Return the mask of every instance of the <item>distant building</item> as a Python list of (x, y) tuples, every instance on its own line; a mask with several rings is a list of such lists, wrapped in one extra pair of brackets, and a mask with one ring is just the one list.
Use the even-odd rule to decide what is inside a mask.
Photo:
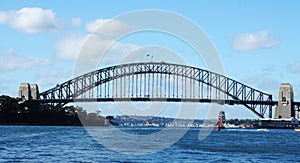
[(17, 97), (24, 99), (22, 100), (26, 100), (37, 99), (39, 94), (38, 86), (37, 84), (21, 83), (19, 89), (19, 96)]
[(273, 128), (288, 129), (292, 129), (299, 126), (299, 122), (298, 119), (291, 117), (293, 118), (285, 119), (287, 118), (275, 119), (268, 118), (264, 119), (259, 119), (258, 126), (258, 128)]

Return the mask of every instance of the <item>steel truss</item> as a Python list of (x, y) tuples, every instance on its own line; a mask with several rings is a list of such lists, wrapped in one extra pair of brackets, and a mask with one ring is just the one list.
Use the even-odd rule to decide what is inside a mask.
[(195, 67), (161, 62), (144, 62), (142, 63), (135, 63), (119, 65), (104, 68), (90, 72), (67, 81), (39, 94), (39, 102), (63, 105), (69, 102), (74, 102), (117, 101), (158, 101), (181, 102), (203, 102), (225, 104), (233, 105), (236, 104), (243, 105), (262, 119), (268, 109), (270, 118), (272, 114), (272, 106), (276, 104), (272, 99), (272, 95), (265, 93), (222, 75)]

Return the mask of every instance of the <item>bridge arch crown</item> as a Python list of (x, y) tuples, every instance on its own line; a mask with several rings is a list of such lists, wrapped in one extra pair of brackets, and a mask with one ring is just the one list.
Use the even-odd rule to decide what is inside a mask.
[(113, 66), (99, 69), (79, 76), (67, 81), (39, 94), (39, 102), (50, 103), (64, 104), (75, 101), (81, 102), (82, 101), (159, 101), (182, 102), (213, 102), (223, 104), (228, 104), (232, 105), (237, 104), (243, 105), (260, 117), (264, 117), (266, 110), (270, 108), (273, 103), (271, 95), (265, 93), (222, 75), (195, 67), (183, 65), (161, 62), (143, 62), (139, 63), (132, 63)]

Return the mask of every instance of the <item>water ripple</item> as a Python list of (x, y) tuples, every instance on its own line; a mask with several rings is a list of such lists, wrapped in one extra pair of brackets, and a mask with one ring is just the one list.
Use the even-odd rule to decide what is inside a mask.
[[(192, 129), (173, 145), (166, 149), (152, 154), (138, 156), (126, 155), (112, 151), (99, 144), (85, 131), (83, 127), (41, 126), (0, 126), (0, 162), (95, 162), (293, 162), (300, 161), (299, 156), (300, 141), (297, 141), (300, 135), (290, 130), (271, 130), (268, 132), (258, 132), (254, 130), (241, 129), (235, 130), (224, 130), (220, 132), (214, 132), (204, 140), (199, 140), (198, 136), (200, 129)], [(136, 127), (132, 128), (122, 128), (122, 130), (128, 133), (135, 133), (143, 135), (155, 133), (161, 129), (152, 128)], [(151, 149), (155, 147), (146, 144), (136, 148), (128, 148), (127, 150)], [(111, 139), (121, 144), (124, 142), (123, 138), (114, 135)], [(157, 142), (153, 142), (152, 145), (162, 143), (169, 137), (159, 137)], [(98, 128), (96, 130), (105, 131), (105, 128)], [(131, 142), (136, 140), (127, 140)]]

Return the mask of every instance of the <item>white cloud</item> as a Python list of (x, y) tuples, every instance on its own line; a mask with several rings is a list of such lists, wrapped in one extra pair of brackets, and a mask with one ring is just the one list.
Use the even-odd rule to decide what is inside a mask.
[(300, 62), (295, 62), (297, 63), (291, 64), (286, 67), (289, 72), (296, 73), (300, 73)]
[(266, 48), (270, 48), (278, 45), (281, 42), (278, 40), (273, 38), (269, 35), (269, 31), (265, 30), (257, 32), (241, 34), (237, 36), (236, 37), (233, 43), (233, 47), (235, 50), (244, 51), (248, 51), (261, 49)]
[[(105, 54), (104, 58), (102, 58), (102, 63), (105, 62), (106, 64), (115, 63), (119, 62), (123, 56), (133, 51), (139, 47), (138, 45), (121, 43), (114, 40), (106, 40), (102, 39), (98, 36), (93, 34), (87, 35), (74, 35), (66, 37), (58, 41), (55, 45), (57, 52), (58, 59), (67, 60), (77, 59), (81, 61), (79, 62), (96, 64), (100, 61), (97, 59), (101, 54)], [(79, 58), (76, 57), (81, 53)]]
[[(128, 30), (130, 28), (125, 24), (115, 20), (107, 19), (98, 19), (92, 22), (91, 22), (86, 25), (86, 30), (91, 33), (86, 35), (80, 34), (71, 34), (66, 36), (60, 40), (57, 41), (54, 46), (57, 52), (57, 57), (62, 60), (73, 60), (77, 59), (77, 63), (81, 63), (91, 65), (97, 65), (100, 61), (102, 66), (103, 64), (107, 65), (120, 62), (124, 56), (133, 51), (139, 48), (139, 46), (134, 44), (121, 43), (117, 40), (110, 38), (110, 36), (115, 36), (121, 32), (124, 32), (124, 30)], [(97, 33), (93, 33), (95, 29)], [(101, 25), (102, 27), (98, 29)]]
[(36, 58), (28, 56), (23, 56), (15, 54), (14, 49), (9, 49), (1, 55), (0, 56), (0, 71), (8, 71), (22, 69), (27, 69), (32, 68), (38, 66), (45, 66), (50, 64), (50, 60), (48, 59), (40, 58)]
[(63, 38), (55, 43), (55, 45), (54, 45), (57, 51), (57, 56), (59, 59), (66, 60), (76, 59), (85, 41), (87, 36), (86, 36), (79, 34), (73, 34), (75, 35), (70, 35)]
[(19, 30), (23, 31), (27, 33), (50, 32), (54, 32), (59, 30), (61, 28), (62, 24), (55, 16), (55, 14), (52, 10), (39, 8), (22, 8), (21, 10), (15, 11), (0, 12), (0, 24), (7, 24), (16, 29)]
[(269, 74), (272, 73), (274, 73), (276, 72), (276, 67), (274, 66), (268, 66), (270, 67), (266, 67), (262, 69), (261, 68), (262, 72)]
[(126, 24), (122, 22), (116, 20), (110, 19), (96, 19), (95, 21), (87, 23), (86, 28), (87, 31), (91, 33), (96, 33), (101, 35), (110, 36), (115, 36), (124, 32), (128, 30), (129, 30), (129, 26)]
[(81, 25), (81, 18), (77, 17), (78, 18), (73, 18), (71, 21), (71, 25), (77, 27)]
[(36, 77), (37, 79), (36, 83), (40, 86), (48, 86), (52, 87), (59, 83), (61, 83), (66, 81), (71, 78), (70, 77), (72, 73), (71, 72), (67, 72), (62, 69), (49, 69), (45, 70), (41, 70), (40, 73), (39, 71)]
[(106, 39), (106, 40), (100, 38), (98, 35), (90, 34), (87, 39), (87, 40), (82, 48), (82, 50), (80, 53), (80, 57), (76, 59), (81, 63), (85, 63), (95, 65), (97, 65), (99, 61), (102, 64), (113, 64), (120, 63), (122, 59), (123, 58), (130, 53), (135, 50), (139, 48), (139, 46), (134, 44), (127, 44), (123, 43), (113, 40)]

